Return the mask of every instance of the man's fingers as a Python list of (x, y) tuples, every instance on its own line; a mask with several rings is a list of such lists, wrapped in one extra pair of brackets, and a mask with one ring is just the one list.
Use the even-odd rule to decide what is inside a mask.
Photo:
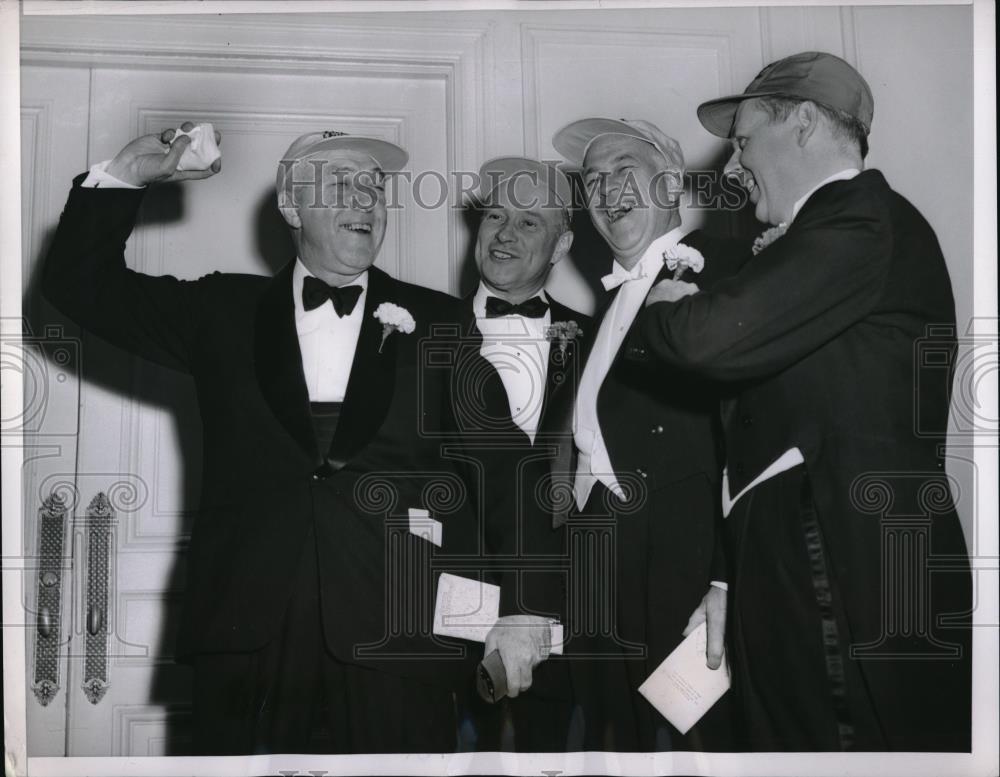
[(165, 155), (160, 166), (162, 171), (167, 174), (171, 174), (176, 170), (184, 151), (190, 144), (191, 140), (189, 136), (182, 136), (171, 144), (169, 151)]
[(703, 602), (692, 614), (689, 619), (688, 623), (682, 633), (683, 636), (687, 636), (706, 620), (706, 609)]
[(710, 600), (710, 604), (707, 608), (707, 622), (706, 627), (707, 635), (706, 657), (709, 669), (718, 669), (721, 664), (724, 647), (727, 599), (727, 594), (719, 588), (710, 592), (706, 598)]

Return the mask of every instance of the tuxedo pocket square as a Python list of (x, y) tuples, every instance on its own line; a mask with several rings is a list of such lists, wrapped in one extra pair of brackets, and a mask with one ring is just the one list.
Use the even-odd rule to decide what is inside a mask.
[(409, 530), (412, 534), (416, 535), (441, 548), (442, 540), (443, 526), (441, 522), (432, 518), (427, 510), (419, 508), (408, 508)]

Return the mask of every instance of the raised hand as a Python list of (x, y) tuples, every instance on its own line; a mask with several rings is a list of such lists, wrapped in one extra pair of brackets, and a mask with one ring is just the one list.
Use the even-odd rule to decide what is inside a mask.
[[(192, 140), (189, 136), (183, 135), (174, 140), (175, 133), (174, 129), (167, 129), (158, 135), (151, 134), (138, 137), (125, 146), (112, 160), (106, 171), (110, 175), (126, 183), (136, 186), (144, 186), (158, 182), (209, 178), (221, 171), (221, 159), (215, 161), (207, 171), (178, 171), (177, 167), (181, 157)], [(186, 132), (195, 126), (192, 122), (185, 122), (180, 129)], [(217, 144), (221, 143), (221, 133), (215, 130), (215, 139)]]

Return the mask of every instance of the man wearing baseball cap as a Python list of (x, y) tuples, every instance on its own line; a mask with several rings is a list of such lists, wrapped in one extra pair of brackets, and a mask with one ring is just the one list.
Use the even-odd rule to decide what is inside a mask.
[[(278, 164), (277, 202), (298, 254), (274, 277), (212, 273), (192, 282), (145, 275), (126, 268), (123, 251), (147, 186), (158, 181), (208, 178), (222, 167), (202, 156), (180, 171), (191, 137), (170, 130), (131, 141), (115, 158), (75, 181), (45, 269), (44, 290), (49, 299), (81, 326), (143, 358), (191, 374), (197, 387), (205, 434), (202, 497), (187, 555), (187, 589), (177, 651), (194, 665), (193, 727), (197, 750), (205, 755), (298, 752), (450, 752), (455, 746), (454, 690), (472, 675), (478, 655), (431, 638), (434, 589), (430, 560), (479, 551), (478, 482), (441, 451), (444, 442), (459, 450), (471, 437), (455, 435), (453, 382), (447, 370), (422, 370), (421, 342), (428, 342), (436, 321), (458, 327), (461, 303), (445, 294), (400, 282), (373, 266), (386, 230), (385, 176), (406, 164), (407, 152), (392, 143), (331, 130), (305, 134), (293, 142)], [(402, 513), (410, 523), (390, 520)]]
[(695, 265), (703, 284), (734, 270), (730, 265), (745, 253), (682, 227), (678, 203), (683, 190), (684, 160), (680, 145), (652, 123), (639, 120), (584, 118), (561, 128), (552, 139), (555, 149), (582, 172), (590, 218), (609, 249), (609, 273), (601, 280), (607, 293), (595, 316), (594, 341), (581, 378), (575, 406), (574, 440), (577, 453), (573, 485), (575, 508), (567, 521), (571, 531), (585, 532), (589, 522), (599, 535), (610, 523), (615, 554), (612, 566), (583, 567), (572, 574), (579, 587), (572, 590), (566, 650), (585, 733), (584, 749), (641, 750), (721, 749), (730, 745), (724, 700), (693, 729), (683, 736), (638, 693), (639, 686), (679, 644), (711, 581), (715, 580), (717, 595), (724, 598), (723, 570), (711, 568), (720, 517), (717, 496), (721, 471), (714, 429), (718, 398), (703, 382), (688, 378), (632, 346), (635, 318), (655, 281)]
[(468, 702), (477, 725), (477, 750), (499, 750), (503, 706), (509, 706), (516, 751), (565, 752), (571, 715), (569, 674), (563, 660), (550, 654), (558, 622), (565, 622), (565, 568), (539, 569), (538, 560), (566, 558), (566, 531), (552, 524), (557, 502), (540, 493), (552, 479), (565, 479), (572, 453), (572, 405), (591, 330), (590, 318), (560, 303), (545, 288), (552, 267), (566, 259), (573, 240), (571, 228), (572, 187), (566, 175), (553, 165), (522, 157), (501, 157), (484, 162), (479, 171), (479, 221), (474, 256), (480, 279), (477, 289), (464, 299), (471, 343), (494, 368), (503, 386), (515, 428), (504, 442), (521, 460), (516, 481), (506, 485), (519, 499), (503, 536), (507, 543), (501, 552), (534, 565), (523, 574), (507, 574), (501, 584), (501, 618), (486, 639), (485, 654), (498, 651), (506, 674), (508, 701), (489, 708), (476, 697)]
[(704, 128), (730, 142), (733, 150), (725, 171), (743, 181), (758, 220), (769, 227), (754, 246), (755, 257), (736, 275), (705, 291), (700, 283), (666, 281), (651, 291), (642, 324), (646, 345), (661, 360), (731, 386), (735, 397), (723, 407), (727, 465), (722, 496), (731, 553), (727, 644), (744, 748), (758, 750), (969, 750), (971, 582), (963, 533), (951, 500), (943, 459), (951, 382), (927, 379), (921, 348), (931, 343), (939, 353), (954, 353), (955, 312), (948, 273), (934, 232), (918, 211), (890, 187), (880, 171), (863, 169), (874, 104), (870, 87), (852, 66), (828, 53), (804, 52), (770, 64), (741, 94), (708, 101), (697, 109)]

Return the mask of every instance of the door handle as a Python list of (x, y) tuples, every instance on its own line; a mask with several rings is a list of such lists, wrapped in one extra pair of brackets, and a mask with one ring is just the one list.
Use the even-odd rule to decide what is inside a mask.
[(63, 556), (67, 516), (66, 502), (58, 492), (52, 491), (38, 510), (39, 526), (36, 545), (36, 556), (39, 564), (36, 594), (36, 624), (31, 687), (37, 701), (43, 706), (48, 705), (58, 692), (60, 685), (60, 672), (59, 649), (61, 633), (61, 608), (62, 574), (65, 563)]
[(106, 494), (100, 491), (87, 507), (86, 520), (86, 618), (84, 674), (82, 687), (87, 698), (92, 704), (98, 704), (106, 693), (109, 686), (108, 665), (108, 616), (111, 599), (110, 591), (111, 569), (113, 561), (115, 512)]

